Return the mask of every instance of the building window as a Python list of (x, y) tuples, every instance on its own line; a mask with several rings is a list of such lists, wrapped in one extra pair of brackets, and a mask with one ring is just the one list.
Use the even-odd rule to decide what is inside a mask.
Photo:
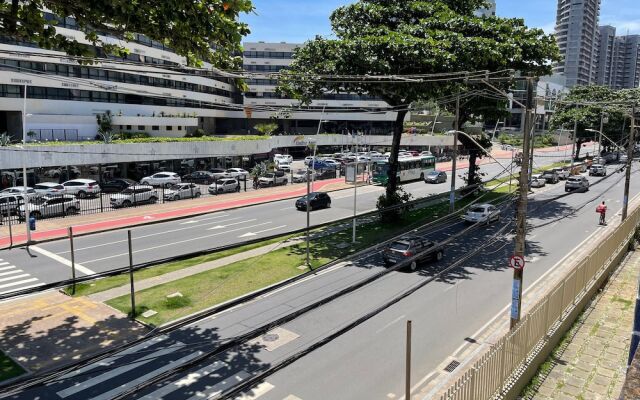
[(172, 126), (166, 126), (166, 130), (168, 131), (172, 131)]
[(143, 131), (145, 130), (145, 126), (139, 125), (138, 124), (138, 129), (139, 131)]
[(159, 126), (152, 126), (152, 130), (154, 131), (158, 131), (159, 130)]
[(182, 130), (182, 126), (178, 126), (178, 130), (181, 131)]
[(131, 130), (132, 128), (132, 126), (131, 125), (127, 125), (126, 128), (127, 130)]

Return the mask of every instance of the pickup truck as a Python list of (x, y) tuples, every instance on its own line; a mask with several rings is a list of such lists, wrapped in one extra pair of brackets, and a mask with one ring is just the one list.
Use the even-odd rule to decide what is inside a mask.
[(287, 185), (288, 181), (287, 177), (283, 171), (276, 171), (274, 172), (270, 172), (259, 178), (259, 185), (262, 187), (267, 187), (283, 185)]

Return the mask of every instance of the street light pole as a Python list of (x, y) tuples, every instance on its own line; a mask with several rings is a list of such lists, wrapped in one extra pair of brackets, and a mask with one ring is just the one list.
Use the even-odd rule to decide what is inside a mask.
[(456, 183), (457, 163), (458, 151), (457, 153), (458, 141), (459, 122), (460, 102), (460, 96), (458, 95), (456, 99), (456, 110), (454, 140), (453, 152), (452, 163), (451, 184), (450, 193), (450, 212), (455, 212), (455, 197)]
[(357, 214), (357, 188), (358, 166), (358, 149), (357, 136), (358, 135), (354, 136), (355, 144), (355, 156), (356, 158), (355, 162), (354, 181), (354, 194), (353, 211), (352, 234), (352, 243), (355, 244), (356, 242), (356, 226), (357, 222), (356, 218)]
[(631, 126), (628, 146), (627, 149), (627, 160), (626, 165), (625, 184), (623, 204), (622, 217), (622, 221), (626, 220), (628, 213), (628, 205), (630, 186), (631, 170), (635, 138), (635, 116), (636, 108), (635, 104), (632, 108), (631, 119)]
[(573, 170), (574, 164), (575, 162), (576, 146), (578, 131), (578, 122), (577, 118), (574, 122), (574, 134), (572, 142), (571, 163), (571, 170)]
[(24, 87), (23, 108), (22, 116), (23, 150), (23, 188), (24, 190), (23, 195), (25, 214), (25, 220), (27, 239), (27, 246), (32, 242), (31, 235), (31, 229), (29, 221), (30, 219), (29, 200), (27, 188), (28, 184), (27, 175), (27, 168), (26, 164), (27, 154), (26, 155), (27, 150), (26, 146), (27, 138), (26, 122), (27, 96), (27, 86), (25, 83)]
[(602, 136), (604, 125), (604, 111), (601, 115), (600, 125), (599, 134), (598, 148), (598, 152), (597, 156), (600, 157), (601, 155), (601, 150)]
[[(533, 122), (532, 109), (534, 106), (534, 83), (532, 78), (527, 78), (527, 98), (525, 116), (525, 133), (523, 136), (523, 156), (520, 176), (519, 199), (517, 204), (516, 223), (516, 232), (514, 256), (524, 259), (526, 242), (526, 219), (529, 184), (529, 179), (528, 175), (529, 169), (529, 155), (530, 137), (529, 133)], [(523, 268), (514, 268), (514, 273), (512, 293), (511, 324), (510, 324), (512, 330), (520, 320), (522, 299), (523, 273)]]
[[(315, 144), (314, 149), (312, 161), (307, 165), (307, 170), (306, 179), (307, 185), (306, 208), (306, 264), (311, 270), (310, 257), (310, 195), (313, 189), (312, 185), (313, 185), (311, 174), (313, 174), (315, 170), (315, 162), (316, 150), (317, 146)], [(310, 143), (318, 143), (311, 141), (310, 139)]]

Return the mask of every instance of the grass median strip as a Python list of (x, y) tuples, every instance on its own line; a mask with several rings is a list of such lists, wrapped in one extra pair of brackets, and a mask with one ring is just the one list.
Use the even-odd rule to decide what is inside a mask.
[(4, 354), (0, 351), (0, 382), (10, 379), (23, 374), (25, 371), (9, 357)]
[[(149, 288), (136, 293), (136, 314), (140, 320), (157, 326), (216, 305), (303, 273), (307, 270), (298, 268), (306, 263), (306, 246), (304, 242), (290, 247), (277, 249), (266, 254), (240, 261), (221, 267)], [(449, 207), (448, 202), (413, 210), (406, 215), (403, 223), (385, 224), (374, 222), (363, 224), (357, 228), (357, 245), (351, 245), (351, 230), (344, 228), (319, 237), (313, 240), (310, 247), (311, 265), (315, 268), (375, 244), (428, 221), (446, 215)], [(131, 313), (130, 296), (125, 295), (105, 302), (111, 306), (127, 314)], [(486, 193), (482, 200), (488, 202), (500, 195), (495, 193)], [(141, 314), (151, 309), (157, 313), (145, 319)], [(459, 202), (457, 207), (463, 207), (474, 199), (469, 198)], [(167, 297), (178, 292), (180, 296)]]

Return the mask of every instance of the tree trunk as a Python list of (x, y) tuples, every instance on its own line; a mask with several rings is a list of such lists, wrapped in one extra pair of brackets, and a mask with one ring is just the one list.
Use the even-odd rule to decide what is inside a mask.
[(398, 157), (401, 140), (404, 129), (404, 120), (408, 112), (409, 111), (402, 110), (397, 112), (396, 120), (394, 124), (394, 128), (391, 152), (389, 160), (388, 181), (386, 189), (386, 193), (387, 199), (390, 199), (395, 193), (397, 189), (397, 174), (399, 165), (398, 161)]
[(574, 160), (578, 160), (580, 157), (580, 153), (582, 146), (586, 141), (582, 139), (578, 139), (576, 146), (576, 151)]
[(468, 178), (468, 185), (471, 186), (475, 185), (476, 173), (477, 169), (476, 165), (478, 156), (478, 154), (476, 150), (471, 150), (470, 153), (469, 161)]

